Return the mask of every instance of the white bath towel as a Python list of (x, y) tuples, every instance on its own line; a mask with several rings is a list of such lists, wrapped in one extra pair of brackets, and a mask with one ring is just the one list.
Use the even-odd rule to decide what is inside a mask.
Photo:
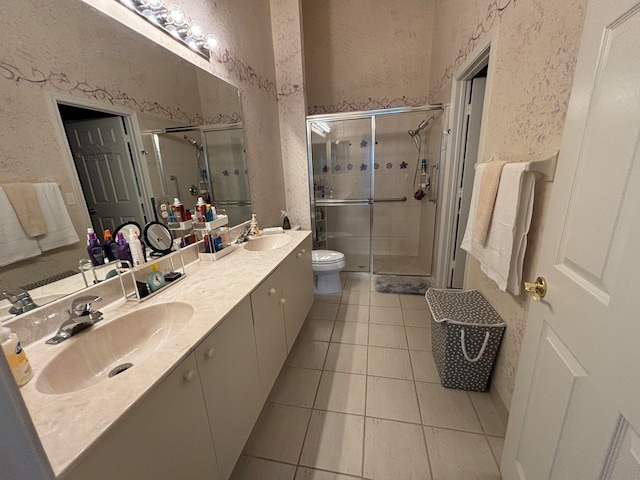
[(484, 165), (479, 165), (476, 171), (468, 222), (462, 244), (462, 248), (473, 256), (480, 262), (482, 271), (497, 284), (501, 291), (509, 291), (516, 295), (520, 295), (522, 279), (522, 268), (533, 206), (535, 179), (534, 174), (525, 172), (526, 163), (508, 163), (503, 169), (490, 227), (484, 246), (473, 240), (473, 222), (476, 216), (481, 175)]
[(36, 240), (28, 237), (24, 231), (18, 218), (3, 188), (0, 186), (0, 208), (3, 213), (0, 216), (0, 266), (4, 266), (29, 258), (42, 254), (42, 252)]
[(73, 244), (78, 242), (79, 238), (75, 229), (72, 223), (59, 187), (56, 183), (36, 183), (34, 185), (46, 223), (48, 233), (38, 238), (38, 244), (43, 252), (64, 246)]

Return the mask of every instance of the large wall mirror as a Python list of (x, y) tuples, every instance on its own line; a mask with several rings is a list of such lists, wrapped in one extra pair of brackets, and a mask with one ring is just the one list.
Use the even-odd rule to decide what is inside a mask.
[[(143, 225), (152, 220), (164, 221), (155, 207), (178, 196), (187, 209), (193, 208), (199, 196), (227, 212), (232, 226), (250, 219), (251, 208), (240, 102), (238, 90), (79, 1), (31, 2), (8, 0), (3, 3), (3, 27), (0, 31), (0, 105), (0, 184), (14, 190), (11, 198), (0, 192), (1, 209), (15, 213), (4, 216), (0, 230), (0, 293), (27, 289), (38, 306), (85, 287), (84, 278), (78, 273), (80, 260), (87, 257), (87, 228), (92, 226), (101, 241), (103, 232), (131, 220)], [(35, 235), (22, 227), (30, 209), (16, 199), (15, 183), (33, 184), (40, 204), (44, 201), (39, 189), (49, 188), (56, 198), (40, 209), (46, 220), (45, 234)], [(0, 301), (0, 321), (11, 317), (9, 300)]]

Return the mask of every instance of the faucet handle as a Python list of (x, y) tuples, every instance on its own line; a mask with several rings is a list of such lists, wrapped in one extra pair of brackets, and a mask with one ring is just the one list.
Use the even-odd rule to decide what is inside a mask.
[(91, 314), (91, 307), (92, 303), (97, 302), (103, 299), (99, 296), (90, 296), (85, 296), (79, 297), (73, 300), (70, 313), (74, 316), (83, 316)]

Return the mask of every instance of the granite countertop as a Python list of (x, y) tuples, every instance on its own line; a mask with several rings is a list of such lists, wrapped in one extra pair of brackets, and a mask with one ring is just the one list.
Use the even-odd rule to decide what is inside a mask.
[(44, 394), (37, 390), (38, 377), (48, 362), (63, 350), (82, 340), (82, 333), (58, 345), (45, 345), (46, 337), (27, 346), (27, 354), (34, 370), (34, 378), (20, 389), (46, 453), (57, 477), (67, 473), (90, 447), (117, 419), (161, 381), (245, 298), (293, 251), (311, 234), (307, 231), (289, 231), (290, 242), (271, 251), (255, 252), (240, 248), (218, 261), (213, 262), (199, 261), (186, 266), (186, 278), (175, 285), (167, 288), (152, 298), (140, 303), (121, 300), (100, 308), (105, 319), (91, 329), (99, 329), (121, 315), (153, 305), (177, 301), (186, 302), (194, 307), (193, 317), (173, 338), (169, 338), (148, 357), (127, 372), (78, 391), (62, 394)]

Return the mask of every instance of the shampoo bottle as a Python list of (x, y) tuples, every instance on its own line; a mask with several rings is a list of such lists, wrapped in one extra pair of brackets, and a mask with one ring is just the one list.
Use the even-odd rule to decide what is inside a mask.
[(129, 246), (133, 267), (138, 266), (144, 264), (145, 261), (141, 243), (135, 231), (130, 229), (129, 236)]
[(25, 384), (33, 377), (33, 372), (25, 353), (16, 334), (11, 332), (10, 328), (4, 327), (0, 327), (0, 343), (16, 382), (20, 386)]
[(104, 241), (102, 244), (103, 251), (106, 258), (109, 262), (113, 262), (113, 261), (117, 260), (117, 245), (114, 241), (109, 229), (104, 230)]
[[(123, 260), (128, 261), (131, 266), (133, 266), (133, 261), (130, 249), (130, 247), (127, 243), (122, 232), (118, 232), (117, 237), (117, 255), (119, 260)], [(128, 266), (122, 263), (122, 267), (126, 267)]]
[(93, 229), (94, 228), (87, 228), (87, 234), (88, 242), (87, 251), (93, 265), (94, 266), (104, 265), (104, 253), (101, 245)]

